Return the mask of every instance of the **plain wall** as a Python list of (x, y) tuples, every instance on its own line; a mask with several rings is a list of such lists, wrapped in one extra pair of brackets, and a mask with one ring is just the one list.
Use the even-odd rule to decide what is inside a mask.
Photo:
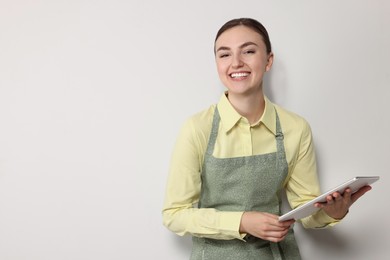
[(178, 237), (162, 226), (161, 212), (171, 152), (179, 129), (186, 118), (218, 101), (223, 89), (216, 72), (213, 54), (213, 43), (216, 31), (227, 20), (239, 17), (252, 17), (262, 22), (269, 31), (275, 55), (275, 63), (265, 82), (266, 91), (271, 99), (280, 105), (305, 117), (311, 125), (317, 152), (321, 187), (325, 190), (356, 175), (379, 175), (382, 179), (373, 185), (373, 189), (354, 205), (344, 221), (333, 229), (319, 230), (305, 230), (299, 225), (295, 226), (297, 239), (304, 259), (385, 259), (390, 255), (389, 222), (390, 215), (386, 192), (390, 182), (388, 175), (390, 136), (389, 104), (390, 64), (390, 2), (384, 0), (272, 1), (192, 1), (60, 0), (54, 1), (0, 0), (0, 260), (123, 259), (188, 259), (191, 246), (190, 237)]

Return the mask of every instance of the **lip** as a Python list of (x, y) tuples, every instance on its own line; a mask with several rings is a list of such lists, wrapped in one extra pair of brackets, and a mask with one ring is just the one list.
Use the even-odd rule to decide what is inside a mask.
[(251, 73), (248, 71), (234, 71), (236, 72), (232, 72), (228, 74), (231, 79), (236, 80), (243, 80), (249, 77)]

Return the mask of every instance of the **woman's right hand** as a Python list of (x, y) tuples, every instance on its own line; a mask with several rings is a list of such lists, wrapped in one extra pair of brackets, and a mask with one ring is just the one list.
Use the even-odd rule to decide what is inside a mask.
[(291, 226), (295, 221), (294, 219), (281, 222), (278, 220), (279, 216), (273, 214), (261, 212), (244, 212), (241, 218), (240, 229), (240, 233), (247, 233), (253, 236), (266, 240), (273, 242), (279, 242), (283, 240)]

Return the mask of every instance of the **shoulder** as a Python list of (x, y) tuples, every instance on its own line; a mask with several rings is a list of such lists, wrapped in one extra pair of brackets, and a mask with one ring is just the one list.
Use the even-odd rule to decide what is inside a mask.
[(207, 141), (209, 137), (211, 130), (213, 119), (215, 109), (216, 105), (211, 105), (210, 107), (194, 114), (188, 117), (185, 121), (182, 127), (182, 134), (183, 134), (197, 142), (203, 143)]
[(302, 134), (307, 134), (311, 132), (310, 126), (308, 122), (304, 117), (282, 107), (278, 105), (274, 104), (275, 107), (277, 112), (280, 119), (281, 125), (284, 132), (288, 132), (292, 131), (294, 132), (298, 132)]
[(196, 113), (192, 115), (187, 119), (187, 123), (190, 124), (194, 125), (194, 127), (200, 130), (205, 127), (207, 128), (208, 127), (212, 124), (214, 113), (216, 105), (214, 105), (216, 104), (212, 105), (208, 108)]

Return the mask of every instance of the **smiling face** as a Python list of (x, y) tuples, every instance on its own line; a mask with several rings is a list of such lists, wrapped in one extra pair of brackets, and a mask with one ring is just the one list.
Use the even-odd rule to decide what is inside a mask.
[(229, 94), (238, 95), (249, 95), (255, 91), (262, 91), (262, 83), (265, 72), (269, 71), (272, 65), (273, 57), (272, 53), (267, 53), (265, 44), (261, 35), (253, 30), (243, 25), (239, 25), (224, 31), (215, 42), (216, 60), (217, 68), (220, 79), (229, 91)]

